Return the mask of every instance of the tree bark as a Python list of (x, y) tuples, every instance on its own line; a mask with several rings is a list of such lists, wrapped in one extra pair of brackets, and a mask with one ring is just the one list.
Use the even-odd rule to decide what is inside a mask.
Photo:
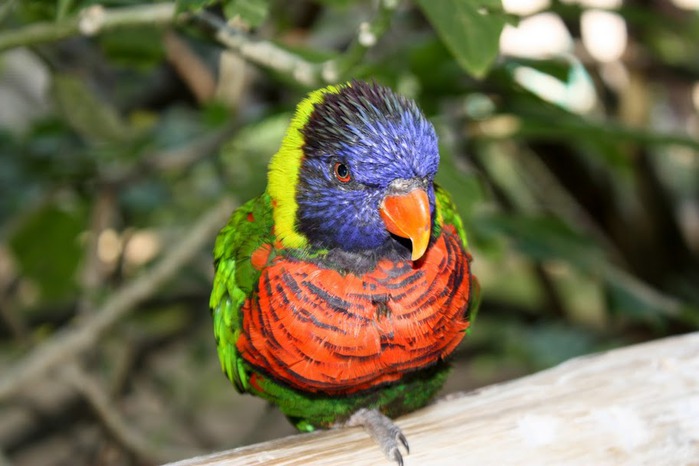
[[(404, 457), (406, 465), (446, 464), (587, 465), (699, 465), (699, 332), (574, 359), (551, 369), (513, 381), (480, 389), (474, 392), (449, 396), (422, 410), (400, 418), (396, 421), (410, 441), (411, 453)], [(344, 428), (335, 430), (294, 436), (181, 461), (171, 465), (183, 466), (263, 464), (267, 465), (348, 464), (390, 464), (361, 428)], [(245, 422), (240, 420), (231, 415), (231, 422)]]

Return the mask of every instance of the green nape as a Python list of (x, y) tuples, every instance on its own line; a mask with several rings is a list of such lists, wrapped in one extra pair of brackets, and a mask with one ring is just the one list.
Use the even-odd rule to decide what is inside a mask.
[(278, 406), (296, 428), (301, 431), (310, 432), (320, 428), (329, 428), (345, 421), (360, 408), (375, 409), (392, 418), (414, 411), (425, 406), (442, 387), (451, 368), (447, 362), (441, 362), (428, 368), (409, 374), (399, 382), (378, 387), (361, 393), (349, 395), (324, 395), (304, 393), (277, 383), (263, 376), (255, 378), (255, 384), (250, 385), (250, 393), (263, 398)]

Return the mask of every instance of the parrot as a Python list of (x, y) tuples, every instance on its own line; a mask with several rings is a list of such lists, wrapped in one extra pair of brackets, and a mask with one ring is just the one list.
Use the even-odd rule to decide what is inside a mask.
[(347, 426), (362, 426), (376, 442), (388, 460), (403, 465), (403, 450), (409, 454), (408, 440), (392, 419), (426, 406), (444, 384), (450, 368), (449, 358), (469, 330), (477, 312), (479, 287), (473, 275), (464, 226), (449, 193), (434, 182), (440, 159), (436, 131), (414, 101), (376, 82), (355, 80), (315, 90), (299, 103), (276, 154), (270, 159), (265, 192), (237, 208), (216, 238), (214, 249), (214, 275), (210, 304), (217, 350), (222, 370), (239, 392), (258, 396), (276, 406), (298, 430), (303, 432)]

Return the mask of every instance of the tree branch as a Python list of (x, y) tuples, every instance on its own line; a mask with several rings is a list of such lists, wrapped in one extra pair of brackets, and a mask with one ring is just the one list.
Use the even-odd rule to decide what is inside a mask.
[(54, 22), (44, 22), (32, 24), (19, 28), (0, 33), (0, 51), (15, 47), (32, 45), (64, 39), (77, 35), (92, 36), (102, 32), (128, 27), (147, 25), (161, 25), (173, 23), (176, 18), (174, 1), (169, 3), (160, 3), (123, 8), (106, 9), (100, 5), (95, 5), (81, 11), (78, 15)]
[[(347, 52), (333, 59), (318, 63), (309, 61), (270, 42), (253, 39), (243, 33), (232, 28), (221, 18), (205, 10), (198, 13), (197, 17), (214, 29), (216, 39), (221, 43), (252, 63), (287, 75), (306, 87), (315, 87), (320, 84), (336, 82), (345, 78), (349, 72), (379, 40), (389, 27), (392, 16), (398, 5), (399, 0), (380, 0), (377, 14), (372, 21), (360, 24), (356, 35)], [(177, 18), (174, 2), (107, 9), (98, 4), (81, 11), (78, 15), (54, 22), (43, 22), (0, 33), (0, 51), (15, 47), (32, 45), (64, 39), (76, 35), (92, 36), (99, 33), (120, 28), (147, 25), (161, 25), (174, 23)]]
[(108, 431), (125, 449), (134, 454), (142, 461), (161, 464), (174, 454), (167, 455), (163, 449), (158, 448), (152, 444), (139, 432), (127, 423), (117, 409), (112, 406), (112, 402), (106, 392), (97, 380), (75, 362), (69, 364), (63, 369), (61, 378), (81, 395), (87, 401)]
[(387, 31), (393, 13), (399, 4), (398, 0), (380, 0), (379, 9), (374, 19), (370, 22), (364, 22), (360, 24), (358, 32), (348, 50), (342, 55), (324, 62), (311, 62), (270, 42), (253, 39), (243, 32), (230, 27), (223, 19), (207, 11), (198, 12), (197, 17), (214, 29), (216, 39), (221, 43), (247, 60), (257, 65), (289, 76), (305, 87), (315, 87), (324, 83), (332, 83), (344, 79), (348, 72), (365, 56), (366, 52), (376, 44), (381, 36)]
[(42, 375), (93, 346), (104, 332), (122, 318), (138, 304), (150, 296), (198, 253), (203, 245), (210, 241), (226, 220), (233, 209), (233, 203), (229, 198), (225, 198), (203, 215), (180, 242), (169, 249), (167, 254), (151, 269), (143, 275), (135, 278), (119, 290), (95, 313), (59, 332), (8, 369), (2, 371), (4, 376), (0, 382), (0, 400), (16, 393)]

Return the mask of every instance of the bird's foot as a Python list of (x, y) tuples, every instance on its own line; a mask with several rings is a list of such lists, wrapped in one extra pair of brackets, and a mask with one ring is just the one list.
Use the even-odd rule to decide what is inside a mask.
[(399, 466), (403, 466), (403, 457), (400, 448), (400, 444), (405, 448), (406, 454), (409, 453), (409, 446), (406, 438), (398, 426), (390, 419), (377, 410), (360, 409), (351, 416), (345, 425), (350, 426), (362, 426), (378, 444), (388, 459), (396, 462)]

